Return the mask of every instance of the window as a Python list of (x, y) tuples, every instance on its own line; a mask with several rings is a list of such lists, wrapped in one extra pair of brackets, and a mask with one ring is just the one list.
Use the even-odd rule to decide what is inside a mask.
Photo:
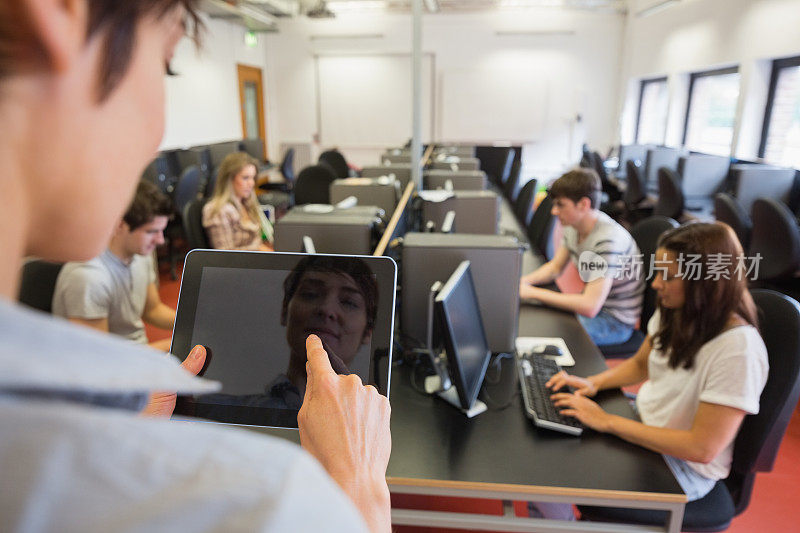
[(649, 144), (664, 145), (667, 122), (668, 105), (669, 101), (666, 77), (656, 79), (642, 80), (641, 85), (638, 116), (636, 130), (636, 143), (641, 144)]
[(733, 68), (696, 73), (690, 75), (689, 101), (684, 132), (684, 145), (688, 150), (724, 156), (730, 156), (739, 90), (740, 77), (737, 66)]
[(788, 59), (777, 60), (773, 62), (772, 74), (759, 154), (763, 158), (769, 163), (781, 166), (800, 168), (800, 56)]

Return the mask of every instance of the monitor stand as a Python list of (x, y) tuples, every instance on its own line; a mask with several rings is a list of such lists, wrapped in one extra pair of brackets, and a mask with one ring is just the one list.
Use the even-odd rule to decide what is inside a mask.
[(476, 399), (472, 407), (468, 410), (463, 409), (455, 387), (451, 386), (451, 387), (443, 391), (437, 393), (438, 396), (462, 412), (466, 417), (472, 418), (486, 411), (487, 409), (487, 405), (476, 397)]

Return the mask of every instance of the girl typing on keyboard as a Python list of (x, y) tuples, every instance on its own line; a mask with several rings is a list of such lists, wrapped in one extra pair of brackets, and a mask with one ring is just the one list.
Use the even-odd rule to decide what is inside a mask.
[[(663, 454), (690, 501), (701, 498), (710, 491), (718, 480), (726, 478), (730, 470), (734, 439), (745, 415), (758, 413), (760, 396), (768, 375), (767, 351), (758, 330), (756, 308), (748, 289), (742, 249), (731, 227), (718, 223), (696, 223), (670, 230), (661, 236), (654, 259), (652, 286), (658, 297), (657, 309), (648, 324), (646, 338), (635, 355), (616, 367), (585, 378), (559, 372), (546, 383), (554, 393), (552, 398), (562, 414), (574, 417), (586, 426), (621, 438)], [(607, 413), (591, 399), (599, 390), (643, 383), (635, 403), (642, 423)], [(574, 387), (574, 394), (559, 392), (566, 386)]]

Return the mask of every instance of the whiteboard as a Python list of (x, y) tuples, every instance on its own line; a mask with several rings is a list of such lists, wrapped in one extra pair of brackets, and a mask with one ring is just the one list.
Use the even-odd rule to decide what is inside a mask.
[[(411, 55), (407, 54), (316, 56), (318, 88), (318, 126), (322, 146), (351, 147), (383, 147), (403, 145), (412, 135), (412, 100), (413, 84)], [(433, 56), (426, 53), (423, 57), (422, 80), (422, 141), (428, 141), (432, 136), (433, 110)]]
[(518, 143), (534, 142), (540, 138), (544, 131), (550, 96), (547, 81), (542, 78), (541, 71), (537, 72), (523, 68), (473, 68), (469, 69), (452, 69), (443, 71), (439, 99), (440, 121), (438, 125), (438, 138), (444, 141), (510, 141)]

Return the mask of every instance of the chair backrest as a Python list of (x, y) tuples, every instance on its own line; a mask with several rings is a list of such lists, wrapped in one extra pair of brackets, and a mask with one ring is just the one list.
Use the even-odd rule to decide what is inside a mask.
[(633, 210), (639, 202), (645, 199), (646, 195), (643, 183), (643, 168), (633, 160), (629, 160), (625, 163), (626, 171), (627, 186), (623, 198), (625, 205), (629, 210)]
[(186, 205), (182, 211), (182, 217), (184, 229), (187, 238), (187, 242), (189, 249), (204, 248), (209, 248), (210, 246), (206, 232), (202, 224), (202, 214), (203, 208), (206, 203), (206, 199), (193, 199)]
[(714, 196), (714, 212), (716, 220), (726, 223), (733, 229), (740, 241), (744, 250), (748, 250), (752, 228), (752, 221), (747, 213), (744, 209), (734, 197), (726, 193), (719, 193)]
[(326, 204), (330, 203), (330, 185), (336, 178), (333, 172), (328, 166), (322, 165), (312, 165), (302, 170), (298, 176), (294, 187), (295, 203), (297, 205), (312, 203)]
[(755, 473), (771, 471), (781, 442), (800, 395), (800, 305), (794, 299), (774, 291), (754, 288), (752, 294), (759, 311), (759, 324), (761, 335), (766, 346), (769, 363), (769, 372), (767, 382), (761, 395), (758, 414), (746, 416), (735, 439), (731, 472), (725, 482), (733, 499), (737, 516), (745, 509), (750, 499)]
[(29, 260), (23, 265), (18, 298), (19, 302), (30, 307), (49, 313), (52, 311), (52, 301), (57, 278), (64, 263), (55, 263), (42, 260)]
[(295, 150), (293, 147), (289, 147), (286, 151), (280, 166), (280, 170), (289, 188), (293, 187), (295, 181), (294, 162)]
[(521, 158), (515, 158), (515, 153), (512, 149), (510, 153), (511, 164), (508, 178), (504, 187), (504, 193), (507, 198), (513, 205), (519, 193), (520, 188), (519, 184), (521, 169)]
[(604, 165), (604, 160), (598, 152), (592, 152), (592, 167), (597, 173), (601, 181), (602, 191), (608, 195), (609, 201), (614, 202), (618, 201), (622, 199), (622, 191), (610, 181), (606, 172)]
[(185, 206), (192, 200), (198, 198), (199, 190), (202, 174), (200, 170), (197, 166), (192, 165), (185, 169), (177, 182), (173, 192), (173, 202), (178, 213), (182, 213)]
[(555, 248), (553, 240), (553, 230), (555, 219), (551, 213), (552, 205), (552, 197), (548, 194), (540, 203), (533, 214), (527, 227), (527, 232), (530, 244), (534, 252), (539, 253), (549, 260), (554, 256)]
[(343, 155), (337, 150), (333, 149), (322, 152), (319, 157), (318, 162), (325, 165), (329, 166), (337, 179), (347, 178), (349, 174), (349, 167)]
[(666, 167), (661, 167), (658, 171), (658, 200), (654, 209), (653, 214), (676, 219), (680, 219), (684, 211), (684, 197), (681, 188), (680, 178), (676, 172)]
[(262, 138), (254, 138), (252, 139), (244, 139), (238, 142), (238, 150), (246, 152), (252, 157), (256, 158), (258, 161), (263, 163), (265, 161), (264, 154), (264, 146)]
[(786, 205), (776, 200), (765, 198), (759, 198), (753, 202), (751, 215), (752, 219), (752, 230), (748, 255), (752, 257), (761, 254), (757, 279), (762, 280), (768, 280), (789, 277), (800, 268), (800, 231), (798, 224), (793, 215)]
[(525, 183), (520, 191), (515, 204), (515, 214), (519, 223), (524, 227), (528, 227), (534, 212), (534, 207), (537, 185), (537, 180), (534, 178)]
[[(652, 216), (635, 224), (631, 229), (631, 234), (643, 257), (642, 266), (642, 276), (648, 276), (651, 270), (653, 257), (659, 237), (666, 231), (678, 227), (678, 222), (671, 218), (660, 216)], [(644, 294), (639, 330), (646, 332), (647, 324), (655, 310), (656, 302), (656, 294), (648, 282)]]

